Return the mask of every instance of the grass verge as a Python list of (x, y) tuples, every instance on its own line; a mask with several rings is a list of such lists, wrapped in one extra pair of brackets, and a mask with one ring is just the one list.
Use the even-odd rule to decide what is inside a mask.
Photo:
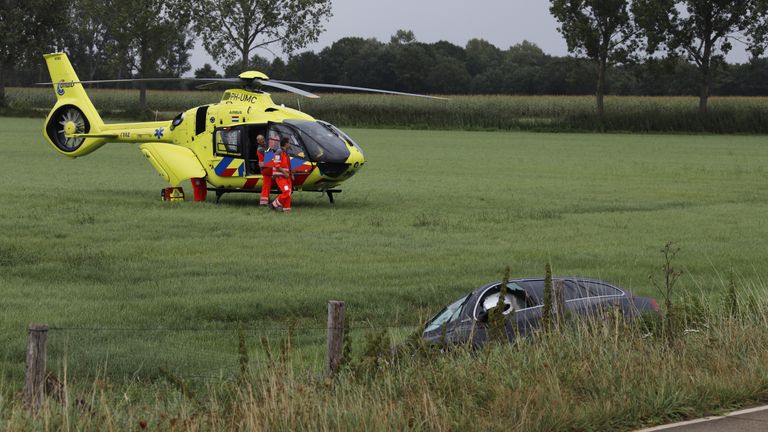
[(550, 332), (513, 344), (492, 344), (479, 351), (459, 348), (442, 352), (413, 341), (392, 347), (387, 336), (375, 334), (354, 342), (353, 354), (341, 374), (331, 381), (294, 365), (289, 343), (260, 368), (248, 366), (237, 380), (216, 380), (196, 386), (167, 372), (165, 378), (116, 384), (104, 379), (81, 383), (62, 380), (37, 417), (26, 412), (16, 397), (5, 392), (0, 402), (0, 420), (4, 429), (133, 430), (146, 428), (165, 430), (499, 430), (530, 431), (579, 430), (629, 430), (636, 427), (716, 413), (768, 399), (768, 376), (763, 368), (768, 359), (768, 310), (763, 287), (753, 292), (740, 292), (735, 298), (728, 294), (720, 301), (705, 303), (692, 295), (676, 303), (679, 333), (670, 346), (661, 333), (658, 316), (628, 323), (610, 313), (589, 320), (574, 321), (560, 332)]

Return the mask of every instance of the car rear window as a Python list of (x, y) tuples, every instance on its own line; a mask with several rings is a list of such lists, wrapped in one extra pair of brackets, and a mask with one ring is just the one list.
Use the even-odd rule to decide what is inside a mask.
[(612, 286), (606, 284), (593, 281), (577, 281), (580, 287), (584, 297), (606, 296), (621, 295), (622, 291)]

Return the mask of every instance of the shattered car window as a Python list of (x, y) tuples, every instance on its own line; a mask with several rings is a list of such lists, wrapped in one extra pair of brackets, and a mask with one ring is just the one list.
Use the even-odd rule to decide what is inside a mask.
[(448, 306), (430, 321), (424, 331), (427, 332), (438, 329), (445, 324), (452, 322), (459, 318), (461, 313), (463, 304), (469, 295), (467, 295)]

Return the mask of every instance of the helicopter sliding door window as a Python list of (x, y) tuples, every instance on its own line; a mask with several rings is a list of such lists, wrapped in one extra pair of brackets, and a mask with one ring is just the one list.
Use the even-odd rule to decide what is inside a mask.
[(216, 155), (236, 157), (242, 157), (242, 143), (243, 131), (241, 127), (229, 127), (227, 128), (220, 128), (215, 131), (214, 138), (214, 147)]

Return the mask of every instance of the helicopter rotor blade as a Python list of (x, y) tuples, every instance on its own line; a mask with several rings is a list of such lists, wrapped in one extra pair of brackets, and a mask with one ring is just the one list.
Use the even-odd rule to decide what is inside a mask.
[(313, 87), (324, 88), (349, 90), (367, 92), (387, 94), (407, 96), (417, 97), (441, 100), (448, 100), (447, 98), (441, 97), (410, 93), (361, 87), (341, 85), (317, 83), (300, 82), (294, 81), (272, 80), (269, 82), (276, 83), (302, 85)]
[(280, 83), (275, 82), (271, 80), (262, 80), (258, 79), (250, 80), (246, 80), (238, 78), (221, 78), (219, 79), (207, 79), (208, 82), (194, 87), (197, 89), (205, 89), (224, 84), (256, 84), (262, 86), (267, 86), (290, 92), (309, 98), (320, 98), (317, 95), (295, 87)]
[[(98, 80), (72, 81), (66, 83), (79, 84), (120, 83), (151, 82), (169, 82), (200, 81), (205, 82), (195, 88), (202, 89), (222, 84), (237, 84), (246, 85), (255, 83), (263, 86), (267, 86), (294, 93), (309, 98), (319, 98), (319, 96), (309, 92), (293, 86), (297, 85), (322, 88), (346, 90), (416, 97), (441, 100), (448, 100), (448, 98), (419, 94), (353, 86), (331, 84), (276, 80), (264, 80), (256, 79), (250, 80), (239, 78), (207, 78), (180, 77), (176, 78), (141, 78)], [(56, 82), (45, 82), (41, 83), (35, 83), (35, 85), (54, 85), (59, 84)]]
[[(122, 83), (145, 82), (170, 82), (193, 81), (199, 81), (202, 79), (194, 78), (186, 78), (178, 77), (176, 78), (141, 78), (123, 79), (101, 80), (70, 81), (66, 81), (67, 84), (88, 84), (111, 83)], [(43, 82), (39, 83), (34, 83), (34, 85), (51, 85), (60, 84), (57, 82)]]
[(303, 96), (309, 98), (315, 99), (319, 98), (319, 96), (301, 89), (288, 85), (282, 82), (269, 80), (267, 81), (259, 80), (255, 80), (259, 83), (264, 86), (268, 86), (283, 90)]
[(196, 81), (207, 81), (202, 84), (195, 86), (195, 89), (207, 89), (218, 86), (228, 84), (226, 85), (237, 84), (242, 84), (243, 82), (242, 80), (234, 78), (208, 78), (204, 79), (196, 79)]

